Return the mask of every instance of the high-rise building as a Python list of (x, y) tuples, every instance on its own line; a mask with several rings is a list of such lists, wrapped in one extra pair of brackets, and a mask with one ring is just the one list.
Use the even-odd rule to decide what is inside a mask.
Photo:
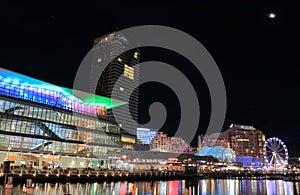
[(257, 158), (262, 158), (263, 156), (263, 147), (265, 140), (265, 136), (262, 131), (258, 130), (252, 126), (232, 124), (229, 129), (221, 133), (216, 133), (208, 136), (204, 138), (203, 144), (210, 147), (215, 146), (221, 146), (226, 148), (230, 146), (230, 148), (234, 150), (236, 156), (251, 156)]
[[(94, 45), (92, 58), (90, 84), (90, 92), (99, 95), (112, 98), (114, 89), (115, 89), (113, 98), (128, 102), (130, 106), (129, 108), (131, 116), (126, 115), (127, 106), (122, 106), (113, 110), (118, 114), (120, 119), (119, 126), (128, 132), (135, 134), (136, 128), (137, 128), (136, 123), (127, 118), (130, 117), (136, 121), (138, 116), (138, 88), (137, 88), (139, 81), (139, 68), (133, 65), (139, 64), (140, 54), (138, 49), (126, 51), (131, 44), (127, 37), (117, 32), (114, 32), (98, 38), (94, 40)], [(112, 110), (108, 110), (108, 116), (114, 118)], [(124, 78), (117, 81), (122, 74)]]
[(262, 131), (258, 130), (252, 126), (240, 125), (236, 125), (234, 124), (229, 127), (231, 128), (226, 131), (228, 133), (230, 140), (230, 144), (231, 148), (235, 151), (236, 156), (252, 156), (258, 158), (262, 158), (263, 156), (263, 145), (265, 141), (265, 136)]

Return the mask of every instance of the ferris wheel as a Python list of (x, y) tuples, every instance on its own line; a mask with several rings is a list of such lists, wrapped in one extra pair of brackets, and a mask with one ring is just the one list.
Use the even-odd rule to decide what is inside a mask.
[(266, 165), (270, 168), (274, 168), (278, 169), (286, 167), (288, 163), (288, 151), (286, 146), (282, 140), (278, 138), (273, 137), (266, 140), (263, 147), (263, 152)]

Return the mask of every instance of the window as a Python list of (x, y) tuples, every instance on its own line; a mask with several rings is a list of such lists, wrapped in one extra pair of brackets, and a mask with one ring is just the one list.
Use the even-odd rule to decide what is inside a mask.
[(138, 52), (135, 52), (134, 54), (134, 58), (137, 59), (138, 59)]
[(122, 62), (122, 59), (120, 58), (118, 58), (118, 62)]
[(124, 91), (124, 88), (122, 87), (120, 87), (120, 91)]
[(125, 64), (124, 65), (124, 76), (130, 79), (134, 80), (134, 68)]

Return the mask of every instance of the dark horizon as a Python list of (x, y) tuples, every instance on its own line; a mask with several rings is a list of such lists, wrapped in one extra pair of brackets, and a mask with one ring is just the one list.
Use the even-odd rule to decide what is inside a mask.
[[(291, 3), (265, 1), (237, 3), (232, 2), (212, 3), (154, 2), (150, 3), (134, 1), (127, 3), (120, 1), (102, 3), (98, 2), (73, 3), (49, 1), (41, 3), (15, 3), (7, 2), (0, 5), (1, 37), (0, 66), (4, 68), (61, 86), (72, 87), (74, 78), (78, 67), (87, 52), (92, 48), (94, 39), (111, 32), (138, 25), (152, 24), (169, 26), (183, 31), (194, 37), (203, 44), (215, 60), (223, 76), (227, 92), (227, 114), (223, 129), (227, 129), (231, 123), (238, 124), (251, 125), (263, 131), (267, 137), (280, 137), (286, 144), (291, 156), (297, 156), (300, 148), (300, 132), (298, 132), (298, 111), (300, 107), (299, 98), (300, 68), (296, 64), (296, 53), (299, 40), (298, 19), (296, 6)], [(201, 108), (201, 119), (198, 132), (203, 134), (210, 116), (210, 100), (205, 81), (195, 73), (191, 64), (181, 56), (171, 51), (154, 48), (142, 48), (142, 61), (159, 60), (173, 65), (180, 70), (190, 79), (197, 91)], [(180, 108), (177, 100), (169, 89), (156, 83), (151, 83), (141, 87), (141, 95), (140, 122), (146, 122), (148, 118), (148, 105), (155, 101), (160, 101), (165, 104), (169, 111), (168, 120), (162, 130), (171, 135), (176, 128)], [(272, 19), (268, 17), (268, 13), (275, 13), (276, 17)]]

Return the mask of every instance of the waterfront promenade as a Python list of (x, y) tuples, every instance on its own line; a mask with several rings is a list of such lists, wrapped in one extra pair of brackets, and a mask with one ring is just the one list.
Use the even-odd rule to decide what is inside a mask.
[[(115, 181), (139, 181), (156, 180), (160, 180), (205, 179), (272, 179), (277, 179), (289, 181), (300, 181), (300, 173), (296, 172), (273, 172), (241, 171), (220, 171), (214, 172), (210, 171), (204, 172), (186, 173), (182, 171), (140, 171), (102, 170), (94, 170), (85, 169), (81, 170), (14, 170), (7, 174), (7, 177), (12, 177), (14, 183), (22, 183), (26, 182), (26, 179), (31, 179), (35, 182), (55, 183), (76, 182), (92, 182)], [(3, 183), (5, 175), (1, 172), (0, 178), (0, 182)]]

